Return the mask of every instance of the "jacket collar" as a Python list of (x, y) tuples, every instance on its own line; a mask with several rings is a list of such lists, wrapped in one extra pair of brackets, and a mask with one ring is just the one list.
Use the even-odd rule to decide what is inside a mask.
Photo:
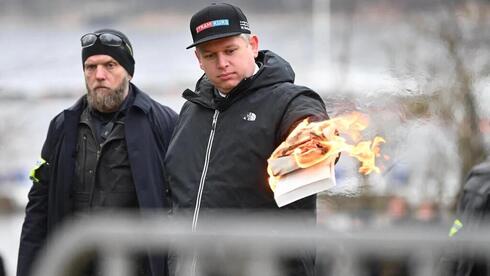
[(187, 100), (207, 108), (213, 109), (217, 109), (221, 111), (225, 110), (235, 102), (242, 98), (255, 92), (264, 87), (271, 87), (276, 84), (286, 82), (294, 83), (294, 72), (289, 63), (276, 54), (271, 51), (265, 50), (261, 50), (256, 60), (256, 64), (260, 64), (259, 69), (254, 75), (249, 78), (244, 79), (234, 88), (228, 93), (226, 98), (217, 98), (214, 94), (215, 87), (211, 84), (208, 78), (204, 75), (199, 79), (196, 85), (195, 92), (188, 89), (183, 93), (183, 97)]
[(131, 88), (133, 89), (134, 97), (134, 101), (131, 107), (136, 107), (140, 108), (143, 112), (147, 113), (150, 112), (151, 108), (151, 100), (149, 96), (144, 92), (140, 90), (137, 86), (131, 83), (130, 84)]

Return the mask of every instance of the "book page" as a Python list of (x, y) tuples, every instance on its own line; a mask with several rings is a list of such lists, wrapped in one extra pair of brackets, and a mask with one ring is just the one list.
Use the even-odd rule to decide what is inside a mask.
[(280, 207), (284, 206), (290, 203), (303, 198), (326, 190), (336, 185), (335, 172), (333, 163), (324, 161), (308, 168), (299, 169), (280, 178), (277, 184), (274, 194), (276, 203)]

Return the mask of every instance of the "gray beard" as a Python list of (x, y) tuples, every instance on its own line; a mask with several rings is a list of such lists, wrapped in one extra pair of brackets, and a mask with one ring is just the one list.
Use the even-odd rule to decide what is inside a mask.
[(125, 93), (128, 89), (129, 85), (129, 80), (125, 79), (120, 86), (113, 90), (109, 94), (103, 93), (105, 94), (97, 93), (96, 91), (90, 90), (86, 83), (87, 92), (88, 91), (87, 95), (87, 99), (89, 107), (103, 113), (113, 112), (119, 109), (125, 98)]

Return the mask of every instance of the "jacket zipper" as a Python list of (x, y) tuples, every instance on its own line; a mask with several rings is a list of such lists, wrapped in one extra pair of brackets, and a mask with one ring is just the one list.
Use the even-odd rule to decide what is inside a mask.
[[(111, 136), (110, 136), (106, 138), (106, 140), (99, 144), (97, 144), (96, 159), (96, 163), (93, 172), (92, 177), (93, 177), (91, 193), (90, 194), (90, 205), (88, 206), (92, 207), (93, 203), (95, 190), (96, 182), (96, 178), (98, 171), (98, 167), (100, 164), (100, 160), (102, 152), (104, 149), (106, 144), (113, 140)], [(101, 196), (99, 204), (104, 204), (106, 196), (107, 196), (107, 192), (109, 192), (113, 189), (109, 189), (109, 191), (103, 191), (102, 195)], [(92, 135), (94, 135), (94, 139), (96, 140), (94, 132), (92, 132)], [(111, 130), (108, 134), (109, 136), (112, 132), (112, 127)]]
[(82, 187), (86, 187), (85, 186), (87, 182), (85, 170), (86, 169), (87, 157), (87, 137), (84, 133), (82, 140), (83, 138), (82, 145), (82, 152), (83, 156), (82, 158), (83, 162), (80, 168), (82, 169), (79, 172), (79, 173), (82, 177)]
[(219, 110), (215, 110), (213, 117), (212, 126), (209, 137), (205, 156), (204, 165), (201, 176), (199, 186), (193, 218), (192, 225), (192, 231), (195, 231), (197, 227), (197, 224), (200, 208), (204, 185), (207, 173), (211, 151), (212, 146), (214, 138), (217, 121), (219, 114)]
[(96, 183), (96, 177), (98, 169), (100, 156), (101, 156), (101, 145), (99, 144), (97, 144), (96, 158), (96, 162), (95, 166), (93, 170), (92, 177), (92, 182), (91, 180), (92, 185), (91, 187), (89, 197), (90, 195), (89, 202), (89, 206), (92, 207), (93, 205), (94, 196)]

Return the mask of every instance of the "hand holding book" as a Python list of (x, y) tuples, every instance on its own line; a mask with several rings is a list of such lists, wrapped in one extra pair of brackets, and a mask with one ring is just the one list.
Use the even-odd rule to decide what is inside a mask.
[[(328, 120), (310, 123), (306, 119), (298, 125), (271, 155), (268, 161), (269, 184), (274, 192), (276, 203), (280, 207), (307, 196), (323, 191), (332, 187), (336, 184), (334, 169), (335, 160), (342, 150), (362, 162), (358, 172), (368, 174), (373, 171), (379, 172), (379, 168), (375, 164), (375, 157), (380, 155), (379, 145), (385, 141), (382, 137), (376, 136), (372, 141), (360, 141), (361, 133), (367, 126), (367, 118), (358, 112)], [(348, 135), (353, 142), (349, 142), (338, 133)]]

